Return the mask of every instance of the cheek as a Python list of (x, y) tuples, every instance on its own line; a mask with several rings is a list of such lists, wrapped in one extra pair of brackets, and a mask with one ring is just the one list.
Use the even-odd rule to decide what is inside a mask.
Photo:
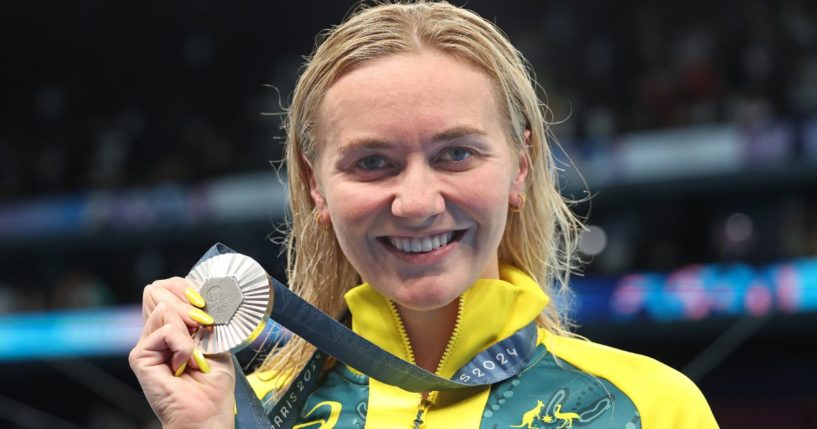
[(493, 174), (479, 174), (473, 175), (460, 183), (458, 192), (460, 204), (466, 207), (478, 218), (485, 222), (493, 224), (500, 223), (504, 224), (507, 214), (508, 199), (510, 194), (510, 180), (507, 174), (499, 174), (493, 171)]
[(382, 189), (370, 186), (352, 186), (341, 184), (328, 186), (326, 195), (328, 208), (333, 224), (340, 225), (346, 228), (367, 224), (382, 210), (388, 199), (382, 195)]
[(384, 196), (383, 190), (370, 186), (362, 186), (358, 183), (353, 185), (348, 183), (337, 183), (326, 187), (327, 205), (334, 232), (342, 251), (357, 270), (361, 272), (361, 265), (370, 265), (372, 256), (372, 244), (368, 239), (369, 235), (374, 231), (378, 220), (388, 203), (388, 198)]

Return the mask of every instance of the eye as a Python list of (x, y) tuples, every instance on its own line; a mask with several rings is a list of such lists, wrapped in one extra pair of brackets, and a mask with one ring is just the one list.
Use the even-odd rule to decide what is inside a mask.
[(386, 159), (381, 156), (375, 155), (370, 155), (372, 156), (367, 156), (357, 161), (356, 167), (363, 170), (376, 170), (384, 168), (388, 166)]
[(472, 157), (474, 153), (471, 149), (463, 147), (451, 147), (443, 150), (440, 155), (438, 159), (442, 161), (453, 162), (462, 162), (467, 160)]

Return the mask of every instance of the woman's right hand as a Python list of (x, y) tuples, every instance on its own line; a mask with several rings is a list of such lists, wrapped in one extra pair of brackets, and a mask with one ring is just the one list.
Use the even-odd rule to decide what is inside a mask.
[(148, 401), (164, 428), (232, 428), (234, 424), (234, 394), (235, 378), (232, 361), (227, 353), (209, 356), (205, 359), (191, 337), (191, 331), (203, 325), (212, 324), (212, 318), (197, 307), (204, 307), (204, 301), (189, 281), (178, 277), (157, 281), (145, 287), (143, 298), (143, 314), (144, 326), (140, 339), (130, 353), (129, 358), (130, 365), (138, 379)]

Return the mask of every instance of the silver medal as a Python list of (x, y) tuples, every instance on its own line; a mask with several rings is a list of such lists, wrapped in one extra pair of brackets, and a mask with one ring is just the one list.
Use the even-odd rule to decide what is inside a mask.
[(202, 351), (206, 354), (220, 353), (225, 351), (236, 352), (249, 345), (262, 330), (268, 321), (272, 309), (273, 295), (269, 278), (263, 267), (250, 257), (236, 253), (226, 253), (211, 257), (193, 268), (186, 278), (192, 282), (207, 303), (203, 310), (212, 316), (215, 322), (210, 326), (203, 326), (193, 335)]

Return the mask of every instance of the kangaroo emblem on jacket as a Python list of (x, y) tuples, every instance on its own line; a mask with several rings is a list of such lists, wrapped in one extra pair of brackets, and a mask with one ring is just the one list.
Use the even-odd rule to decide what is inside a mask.
[(524, 413), (522, 419), (522, 424), (515, 426), (509, 426), (512, 428), (517, 428), (526, 427), (527, 429), (531, 429), (538, 428), (538, 426), (532, 426), (535, 420), (542, 418), (539, 415), (544, 405), (542, 401), (538, 399), (536, 407)]
[(561, 413), (561, 404), (556, 404), (554, 411), (554, 415), (556, 419), (564, 421), (558, 428), (563, 428), (565, 427), (572, 428), (573, 419), (577, 419), (581, 417), (575, 412)]
[(580, 419), (579, 413), (571, 412), (562, 413), (561, 410), (562, 404), (556, 404), (555, 406), (553, 416), (550, 415), (540, 416), (541, 411), (544, 406), (543, 402), (541, 400), (537, 400), (537, 405), (533, 408), (523, 414), (521, 424), (508, 426), (512, 428), (538, 429), (540, 427), (534, 425), (535, 420), (539, 420), (547, 424), (557, 421), (562, 421), (561, 425), (557, 427), (557, 429), (568, 428), (572, 428), (573, 419)]

